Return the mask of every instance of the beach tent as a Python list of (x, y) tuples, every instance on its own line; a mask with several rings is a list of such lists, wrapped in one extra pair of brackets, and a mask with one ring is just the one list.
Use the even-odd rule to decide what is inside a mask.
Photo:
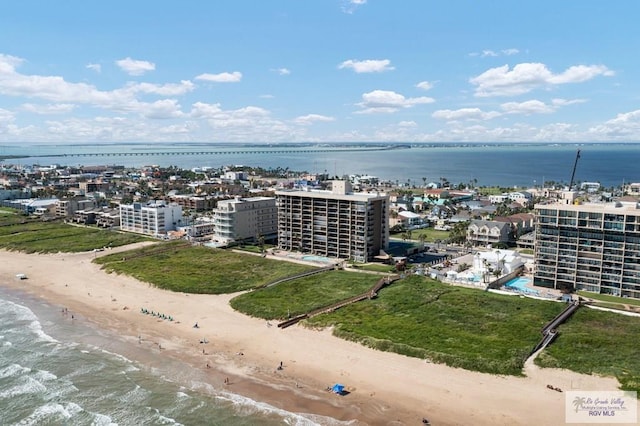
[(332, 387), (331, 391), (337, 394), (342, 394), (344, 391), (344, 385), (340, 384), (336, 384)]

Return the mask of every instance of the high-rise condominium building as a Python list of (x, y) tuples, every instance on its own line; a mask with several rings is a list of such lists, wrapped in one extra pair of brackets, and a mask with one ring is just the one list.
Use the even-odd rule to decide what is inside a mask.
[(359, 262), (366, 262), (381, 254), (381, 250), (387, 250), (389, 242), (389, 233), (388, 224), (389, 200), (388, 195), (363, 193), (352, 193), (350, 184), (346, 181), (332, 181), (332, 191), (323, 190), (295, 191), (276, 191), (278, 210), (278, 245), (280, 249), (301, 252), (330, 257), (349, 259)]
[(535, 255), (534, 284), (541, 286), (564, 290), (582, 290), (625, 297), (640, 298), (640, 206), (636, 203), (623, 203), (619, 202), (606, 204), (536, 204)]

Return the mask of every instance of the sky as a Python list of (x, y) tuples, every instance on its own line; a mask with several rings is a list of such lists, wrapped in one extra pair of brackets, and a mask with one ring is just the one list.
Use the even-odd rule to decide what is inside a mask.
[(22, 0), (5, 2), (0, 10), (0, 143), (6, 145), (25, 143), (207, 142), (640, 142), (640, 34), (636, 21), (640, 13), (640, 2), (528, 0), (214, 0), (150, 1)]

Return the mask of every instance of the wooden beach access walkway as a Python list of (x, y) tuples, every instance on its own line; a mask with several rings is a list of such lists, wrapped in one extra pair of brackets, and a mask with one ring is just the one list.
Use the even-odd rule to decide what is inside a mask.
[(367, 299), (371, 299), (375, 298), (381, 289), (386, 286), (401, 278), (399, 275), (393, 275), (391, 276), (383, 277), (373, 286), (370, 289), (363, 293), (329, 305), (315, 309), (307, 313), (296, 316), (279, 323), (278, 327), (283, 329), (293, 325), (304, 319), (310, 318), (317, 315), (332, 312), (345, 306)]

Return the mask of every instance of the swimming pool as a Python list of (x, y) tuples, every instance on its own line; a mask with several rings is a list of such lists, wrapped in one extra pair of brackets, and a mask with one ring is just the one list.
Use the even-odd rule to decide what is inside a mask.
[(325, 263), (329, 263), (333, 262), (329, 258), (320, 256), (312, 255), (303, 255), (301, 259), (305, 261), (320, 262)]
[(504, 284), (506, 288), (518, 291), (524, 293), (539, 296), (539, 291), (526, 286), (531, 283), (531, 279), (524, 277), (518, 277), (511, 280)]

